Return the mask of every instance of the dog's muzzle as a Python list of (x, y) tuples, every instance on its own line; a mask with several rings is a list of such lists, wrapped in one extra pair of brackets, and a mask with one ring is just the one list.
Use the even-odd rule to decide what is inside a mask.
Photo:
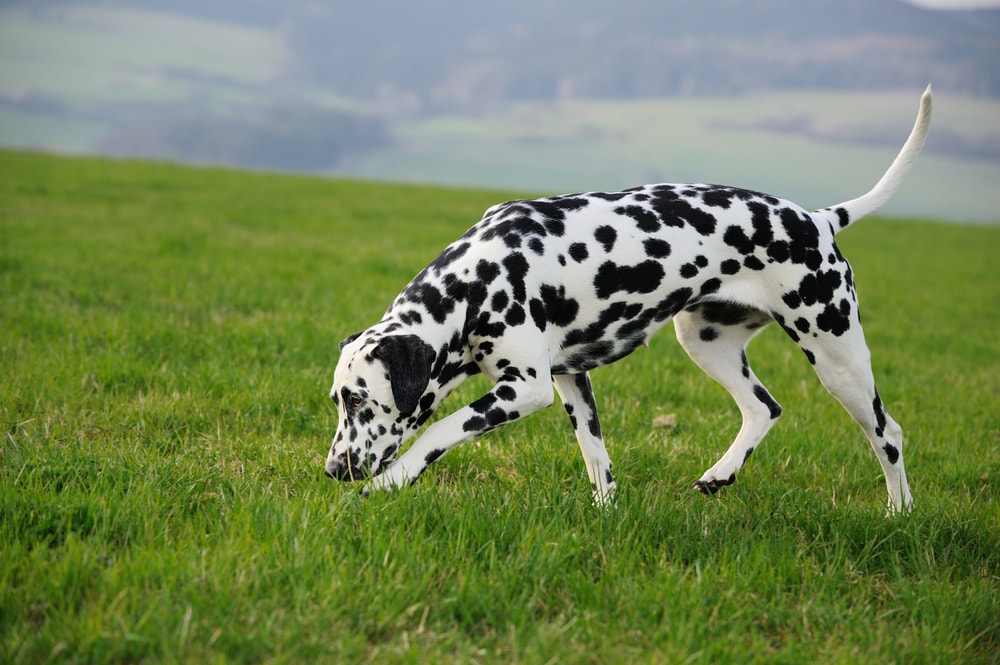
[(358, 455), (354, 453), (348, 454), (344, 453), (334, 456), (332, 455), (328, 456), (325, 466), (325, 476), (342, 481), (355, 481), (367, 479), (371, 475), (370, 470), (370, 465), (362, 465)]

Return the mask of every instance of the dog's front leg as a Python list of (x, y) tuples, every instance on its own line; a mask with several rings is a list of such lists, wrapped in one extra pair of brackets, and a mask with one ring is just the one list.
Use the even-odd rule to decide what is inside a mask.
[(414, 482), (428, 466), (452, 448), (500, 426), (552, 405), (554, 399), (549, 377), (530, 376), (508, 366), (504, 375), (491, 390), (477, 400), (443, 419), (429, 426), (410, 448), (382, 473), (371, 479), (361, 492), (367, 494), (373, 491), (397, 489)]
[(553, 382), (569, 416), (579, 444), (590, 480), (595, 504), (599, 506), (611, 504), (616, 486), (611, 469), (611, 463), (603, 439), (591, 382), (587, 373), (573, 375), (560, 375), (553, 377)]

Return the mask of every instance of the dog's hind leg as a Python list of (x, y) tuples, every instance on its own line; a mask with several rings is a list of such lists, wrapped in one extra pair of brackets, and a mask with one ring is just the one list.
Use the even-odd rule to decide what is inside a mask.
[(706, 494), (715, 493), (720, 487), (734, 483), (737, 473), (781, 414), (781, 407), (759, 381), (750, 368), (745, 349), (751, 338), (772, 320), (768, 314), (747, 306), (721, 302), (702, 302), (686, 308), (674, 317), (675, 332), (679, 342), (694, 362), (710, 376), (728, 390), (739, 408), (742, 418), (742, 425), (735, 439), (723, 456), (695, 482), (695, 488)]
[(850, 312), (843, 317), (842, 325), (833, 332), (821, 330), (810, 330), (809, 334), (798, 335), (794, 330), (785, 329), (804, 351), (823, 384), (861, 427), (875, 452), (884, 473), (888, 494), (888, 513), (907, 512), (912, 509), (912, 499), (905, 472), (902, 449), (903, 437), (901, 428), (886, 410), (878, 393), (871, 368), (870, 355), (857, 313), (857, 303), (852, 301)]
[(603, 439), (591, 382), (587, 373), (570, 375), (558, 375), (553, 377), (553, 382), (573, 426), (589, 476), (596, 505), (607, 505), (612, 500), (616, 485), (611, 470), (611, 463)]

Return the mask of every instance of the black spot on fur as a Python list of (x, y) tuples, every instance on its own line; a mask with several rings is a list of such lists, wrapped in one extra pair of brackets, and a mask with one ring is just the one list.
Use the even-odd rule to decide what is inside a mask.
[(437, 323), (443, 323), (449, 314), (454, 310), (455, 304), (453, 299), (444, 297), (438, 289), (429, 283), (423, 282), (414, 285), (407, 290), (409, 299), (422, 305), (431, 315)]
[(613, 227), (605, 225), (597, 228), (594, 233), (594, 236), (597, 241), (601, 243), (605, 251), (609, 253), (611, 252), (617, 239), (617, 233)]
[(575, 195), (553, 197), (551, 201), (555, 206), (562, 210), (571, 211), (576, 211), (584, 208), (590, 205), (590, 201), (587, 197)]
[(483, 312), (470, 328), (470, 331), (481, 337), (487, 337), (498, 338), (502, 336), (506, 330), (507, 325), (514, 325), (512, 324), (492, 320), (488, 312)]
[(449, 265), (462, 256), (467, 252), (470, 246), (470, 242), (463, 242), (451, 245), (447, 248), (431, 263), (429, 267), (439, 274), (446, 269)]
[(645, 240), (643, 244), (646, 253), (649, 257), (661, 259), (669, 256), (671, 251), (671, 246), (667, 241), (657, 238), (650, 238)]
[(755, 245), (746, 235), (744, 229), (736, 225), (732, 225), (727, 228), (723, 235), (723, 239), (726, 244), (735, 248), (739, 253), (744, 255), (752, 253), (755, 249)]
[(486, 428), (486, 419), (481, 416), (475, 416), (471, 417), (463, 423), (463, 430), (467, 432), (480, 432)]
[(628, 304), (619, 301), (612, 303), (599, 314), (596, 321), (591, 322), (586, 328), (577, 328), (569, 331), (564, 338), (562, 344), (562, 348), (596, 342), (605, 336), (608, 327), (613, 323), (627, 317)]
[[(755, 232), (751, 238), (755, 245), (762, 247), (769, 246), (773, 240), (773, 233), (771, 221), (771, 208), (766, 204), (759, 201), (752, 201), (747, 204), (752, 216), (752, 224)], [(776, 199), (768, 196), (767, 198), (776, 203)]]
[(486, 423), (489, 428), (494, 428), (508, 421), (514, 412), (510, 414), (502, 408), (498, 407), (489, 410), (486, 414)]
[(541, 316), (543, 320), (539, 328), (544, 330), (544, 322), (547, 321), (564, 328), (575, 320), (580, 307), (576, 300), (565, 296), (565, 286), (555, 286), (546, 284), (541, 286), (539, 293), (542, 299), (533, 299), (531, 305), (532, 316), (536, 318), (536, 325), (538, 320), (535, 314), (536, 303), (539, 303)]
[(489, 392), (473, 402), (469, 405), (473, 410), (480, 414), (485, 413), (491, 409), (495, 404), (499, 398), (492, 392)]
[(769, 258), (774, 261), (780, 263), (788, 261), (791, 255), (789, 244), (783, 240), (779, 240), (773, 242), (768, 245), (767, 253)]
[(850, 304), (846, 299), (842, 299), (838, 307), (829, 303), (824, 310), (817, 316), (816, 323), (818, 328), (823, 331), (831, 333), (836, 336), (842, 336), (850, 327), (850, 323), (851, 308)]
[(665, 321), (682, 309), (692, 297), (693, 293), (692, 288), (684, 287), (674, 291), (658, 303), (655, 309), (655, 321)]
[(876, 435), (880, 437), (884, 436), (884, 431), (887, 421), (885, 409), (877, 390), (873, 402), (873, 410), (876, 420)]
[(511, 326), (517, 326), (523, 324), (526, 319), (525, 309), (520, 304), (513, 304), (507, 311), (505, 315), (505, 322)]
[(532, 208), (546, 218), (553, 220), (565, 220), (565, 210), (561, 207), (552, 199), (539, 199), (537, 200), (525, 201), (524, 203)]
[(582, 262), (588, 258), (589, 254), (586, 244), (579, 242), (571, 244), (568, 251), (571, 258), (578, 263)]
[(830, 303), (833, 299), (835, 293), (842, 283), (841, 274), (835, 270), (830, 270), (806, 274), (801, 281), (798, 290), (802, 303), (807, 306), (819, 303)]
[(589, 196), (611, 202), (616, 202), (628, 196), (628, 192), (614, 192), (610, 193), (604, 192), (594, 192), (587, 195)]
[(624, 266), (608, 261), (601, 265), (594, 280), (594, 284), (598, 298), (605, 299), (620, 291), (631, 293), (651, 293), (659, 287), (665, 274), (662, 266), (658, 261), (648, 260), (633, 266)]
[(481, 236), (482, 240), (489, 241), (498, 236), (503, 237), (506, 243), (511, 246), (510, 237), (516, 238), (519, 244), (521, 239), (527, 236), (547, 236), (547, 230), (543, 224), (526, 215), (509, 217), (492, 224), (484, 230)]
[(502, 263), (507, 272), (508, 280), (512, 286), (514, 301), (522, 304), (527, 298), (525, 282), (525, 277), (528, 271), (528, 264), (522, 253), (514, 252), (503, 259)]
[(707, 192), (703, 195), (702, 199), (705, 204), (712, 207), (720, 207), (727, 210), (732, 204), (732, 199), (736, 192), (728, 188), (718, 188)]
[(658, 186), (653, 189), (654, 194), (650, 204), (660, 217), (662, 223), (669, 226), (681, 227), (688, 225), (695, 229), (700, 235), (707, 236), (715, 233), (716, 221), (714, 215), (693, 206), (689, 201), (682, 198), (672, 187), (664, 186)]
[(661, 225), (659, 220), (655, 213), (644, 207), (636, 205), (618, 207), (613, 211), (617, 214), (627, 216), (635, 221), (639, 229), (647, 233), (652, 233), (658, 230)]
[(699, 336), (701, 340), (706, 342), (710, 342), (718, 338), (719, 334), (717, 330), (711, 326), (707, 326), (707, 327), (700, 329)]
[(819, 232), (817, 227), (813, 221), (807, 214), (798, 212), (791, 208), (786, 207), (780, 210), (779, 215), (782, 225), (792, 244), (805, 249), (818, 247)]
[(419, 312), (415, 310), (403, 312), (399, 315), (400, 321), (406, 325), (410, 326), (413, 325), (418, 325), (422, 322), (422, 318)]
[(537, 328), (541, 331), (545, 331), (547, 324), (545, 313), (544, 304), (538, 298), (532, 298), (529, 303), (529, 312)]
[(753, 392), (756, 398), (768, 408), (771, 419), (776, 419), (781, 415), (782, 411), (781, 407), (767, 391), (764, 387), (758, 384), (754, 386)]
[(488, 285), (493, 282), (500, 273), (500, 269), (499, 265), (493, 262), (483, 259), (478, 262), (476, 269), (476, 274), (478, 281), (484, 285)]
[(512, 401), (516, 398), (517, 394), (514, 388), (508, 385), (501, 385), (496, 388), (494, 392), (499, 399), (503, 401)]
[(712, 278), (704, 282), (699, 292), (699, 297), (704, 297), (716, 293), (721, 287), (721, 280), (717, 278)]
[(509, 297), (505, 291), (498, 291), (492, 296), (491, 303), (491, 308), (493, 311), (498, 313), (503, 311), (507, 306), (509, 302)]
[(787, 325), (783, 316), (776, 312), (772, 311), (770, 314), (774, 320), (778, 323), (789, 337), (795, 342), (799, 342), (800, 338), (799, 334), (791, 327)]
[[(380, 459), (380, 466), (384, 467), (387, 463), (393, 459), (398, 449), (398, 444), (390, 444), (385, 450), (382, 455)], [(379, 433), (384, 435), (384, 430)]]
[(801, 297), (797, 291), (791, 291), (782, 295), (783, 302), (791, 309), (797, 309), (802, 303)]

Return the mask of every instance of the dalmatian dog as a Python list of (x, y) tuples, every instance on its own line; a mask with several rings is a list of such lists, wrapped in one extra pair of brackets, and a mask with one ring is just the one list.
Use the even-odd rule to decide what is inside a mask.
[[(553, 384), (574, 428), (597, 504), (609, 503), (616, 488), (588, 372), (629, 355), (672, 319), (679, 342), (696, 364), (728, 390), (741, 412), (742, 426), (726, 453), (693, 484), (707, 495), (729, 485), (783, 410), (753, 372), (744, 349), (753, 336), (774, 320), (801, 349), (823, 383), (866, 433), (884, 472), (890, 513), (910, 510), (912, 499), (904, 469), (901, 428), (889, 415), (877, 391), (859, 318), (857, 294), (851, 268), (835, 244), (835, 234), (880, 208), (892, 195), (922, 149), (930, 122), (932, 99), (929, 85), (922, 97), (914, 127), (897, 157), (877, 184), (862, 197), (812, 212), (777, 197), (734, 187), (702, 184), (655, 184), (614, 192), (597, 192), (506, 202), (489, 208), (481, 220), (447, 248), (403, 289), (377, 324), (344, 340), (331, 391), (340, 419), (325, 465), (326, 475), (339, 480), (369, 479), (362, 493), (398, 488), (415, 481), (431, 463), (459, 444), (553, 404)], [(491, 389), (473, 402), (430, 424), (401, 456), (402, 446), (426, 423), (448, 393), (468, 377), (481, 373), (494, 382)]]

